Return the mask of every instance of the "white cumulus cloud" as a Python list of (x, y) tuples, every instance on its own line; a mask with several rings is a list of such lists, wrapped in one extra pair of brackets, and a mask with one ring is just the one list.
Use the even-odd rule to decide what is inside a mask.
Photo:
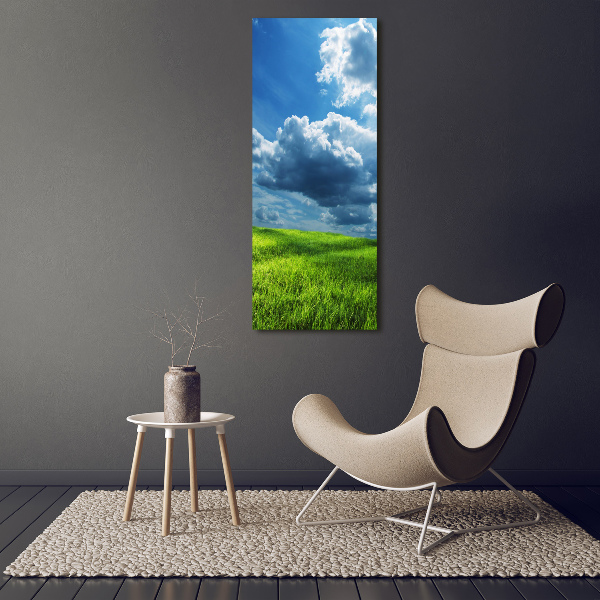
[(377, 94), (377, 30), (363, 18), (354, 23), (345, 27), (326, 28), (320, 36), (325, 39), (320, 48), (320, 56), (324, 66), (316, 75), (319, 82), (330, 83), (335, 80), (341, 90), (333, 105), (339, 107), (348, 105), (357, 100), (363, 93), (367, 93), (376, 98)]
[(261, 206), (254, 213), (256, 218), (260, 221), (273, 225), (284, 225), (283, 221), (280, 217), (280, 215), (278, 211)]
[(375, 103), (371, 103), (366, 105), (365, 105), (363, 109), (363, 115), (371, 117), (376, 117), (377, 115), (377, 104)]

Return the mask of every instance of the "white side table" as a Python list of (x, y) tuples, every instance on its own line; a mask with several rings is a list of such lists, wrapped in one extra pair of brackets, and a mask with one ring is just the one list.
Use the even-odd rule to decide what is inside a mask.
[(130, 521), (144, 437), (147, 428), (159, 428), (165, 430), (166, 443), (162, 532), (163, 537), (170, 534), (173, 443), (176, 429), (187, 429), (188, 437), (191, 507), (192, 512), (198, 512), (198, 491), (196, 461), (195, 430), (200, 428), (215, 427), (219, 443), (233, 525), (239, 525), (240, 521), (225, 436), (225, 424), (235, 419), (233, 415), (223, 413), (207, 412), (201, 412), (201, 421), (190, 423), (164, 423), (164, 412), (153, 412), (128, 416), (127, 420), (137, 425), (137, 436), (123, 520)]

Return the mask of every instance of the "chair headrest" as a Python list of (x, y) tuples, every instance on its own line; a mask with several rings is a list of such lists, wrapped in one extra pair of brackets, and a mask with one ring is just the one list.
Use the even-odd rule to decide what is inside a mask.
[(462, 302), (444, 293), (431, 284), (423, 288), (417, 297), (415, 309), (418, 329), (421, 340), (451, 351), (471, 355), (498, 355), (528, 348), (543, 347), (551, 340), (557, 330), (563, 315), (565, 298), (563, 288), (555, 283), (546, 288), (525, 298), (509, 303), (493, 305), (479, 305)]

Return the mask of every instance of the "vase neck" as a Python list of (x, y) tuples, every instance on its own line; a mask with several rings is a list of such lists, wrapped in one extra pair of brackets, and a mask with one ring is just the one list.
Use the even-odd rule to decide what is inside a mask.
[(173, 366), (169, 366), (169, 371), (174, 372), (192, 372), (196, 370), (196, 366), (194, 365), (177, 365)]

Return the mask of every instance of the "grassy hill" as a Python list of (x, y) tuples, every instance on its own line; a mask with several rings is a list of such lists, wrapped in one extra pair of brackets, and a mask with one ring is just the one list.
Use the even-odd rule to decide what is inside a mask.
[(350, 237), (339, 234), (253, 227), (253, 329), (370, 330), (377, 329), (377, 240)]

